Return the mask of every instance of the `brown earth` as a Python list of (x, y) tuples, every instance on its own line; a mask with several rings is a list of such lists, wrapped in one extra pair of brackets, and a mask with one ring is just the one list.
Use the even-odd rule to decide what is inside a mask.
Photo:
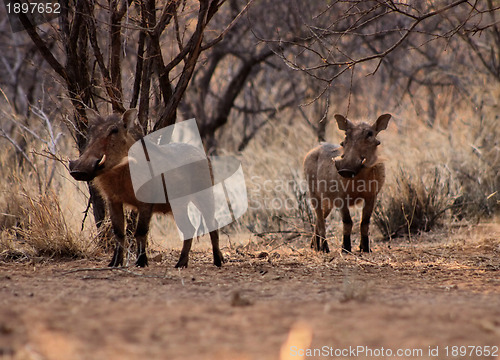
[[(178, 252), (164, 253), (144, 269), (133, 268), (114, 270), (104, 269), (104, 260), (57, 260), (37, 259), (26, 262), (0, 262), (0, 358), (17, 359), (291, 359), (302, 358), (300, 349), (316, 350), (316, 355), (308, 353), (310, 359), (371, 358), (394, 358), (417, 359), (500, 359), (500, 225), (490, 224), (440, 234), (428, 235), (397, 243), (377, 243), (370, 255), (341, 255), (337, 246), (331, 254), (317, 255), (311, 251), (284, 246), (271, 250), (244, 247), (237, 250), (224, 249), (228, 262), (220, 270), (210, 264), (210, 254), (200, 251), (192, 253), (189, 269), (173, 269)], [(362, 346), (365, 353), (345, 352)], [(406, 350), (408, 356), (399, 356), (398, 349)]]

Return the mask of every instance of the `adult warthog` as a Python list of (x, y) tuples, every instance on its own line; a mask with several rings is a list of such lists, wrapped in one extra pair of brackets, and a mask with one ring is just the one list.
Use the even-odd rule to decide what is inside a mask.
[[(139, 201), (135, 195), (130, 172), (130, 160), (128, 154), (130, 147), (141, 137), (134, 134), (134, 123), (137, 113), (136, 109), (130, 109), (121, 116), (117, 114), (112, 114), (106, 117), (102, 117), (97, 114), (89, 117), (89, 124), (87, 146), (79, 158), (69, 163), (70, 174), (74, 179), (82, 181), (93, 181), (99, 191), (107, 203), (116, 245), (113, 257), (109, 265), (114, 267), (123, 265), (125, 238), (124, 206), (133, 207), (138, 213), (138, 217), (135, 235), (137, 246), (137, 255), (136, 266), (143, 267), (149, 264), (146, 252), (147, 237), (150, 221), (153, 213), (172, 213), (170, 202), (152, 204)], [(218, 268), (222, 265), (223, 257), (219, 247), (219, 237), (217, 229), (209, 232), (212, 244), (214, 263)], [(192, 236), (197, 232), (193, 228), (190, 236), (184, 241), (179, 260), (175, 267), (187, 267), (189, 255), (192, 243)], [(183, 155), (189, 156), (189, 152), (198, 151), (193, 147), (181, 144), (183, 148)], [(188, 183), (197, 179), (173, 179), (180, 183)], [(214, 210), (205, 213), (214, 215)], [(215, 219), (205, 219), (210, 223)], [(214, 205), (208, 201), (209, 206)], [(203, 206), (208, 206), (206, 202)]]
[(377, 196), (385, 181), (385, 165), (377, 158), (377, 148), (381, 143), (376, 137), (379, 132), (387, 128), (391, 115), (387, 114), (382, 115), (371, 125), (364, 123), (354, 124), (343, 116), (336, 114), (335, 118), (339, 129), (345, 132), (345, 138), (339, 146), (323, 143), (309, 152), (304, 159), (304, 172), (308, 185), (311, 204), (316, 214), (316, 221), (315, 230), (311, 245), (316, 251), (330, 252), (325, 235), (325, 219), (334, 207), (340, 209), (343, 222), (343, 243), (342, 248), (344, 252), (351, 252), (351, 235), (353, 223), (350, 214), (349, 207), (360, 202), (364, 203), (360, 228), (361, 232), (360, 252), (370, 252), (369, 231), (370, 219), (373, 211)]

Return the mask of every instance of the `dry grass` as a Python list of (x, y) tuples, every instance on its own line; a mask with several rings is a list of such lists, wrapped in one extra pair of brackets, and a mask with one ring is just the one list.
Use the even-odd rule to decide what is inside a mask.
[(95, 253), (94, 243), (85, 239), (85, 233), (81, 233), (69, 227), (60, 206), (61, 200), (53, 192), (41, 195), (31, 195), (24, 193), (8, 194), (9, 200), (16, 212), (11, 212), (5, 217), (15, 219), (15, 225), (4, 228), (1, 234), (0, 243), (0, 258), (8, 258), (15, 259), (41, 256), (53, 258), (80, 258)]
[(421, 232), (427, 232), (442, 224), (442, 219), (446, 217), (448, 211), (458, 207), (454, 200), (455, 196), (451, 187), (449, 174), (443, 173), (442, 169), (436, 167), (431, 173), (418, 176), (413, 175), (401, 168), (397, 175), (395, 183), (388, 186), (387, 195), (382, 197), (374, 213), (374, 224), (381, 233), (385, 240), (410, 234), (415, 234)]
[(82, 189), (76, 187), (67, 180), (65, 168), (60, 164), (55, 164), (54, 173), (46, 170), (52, 170), (52, 165), (45, 157), (37, 156), (39, 144), (35, 143), (28, 144), (26, 153), (37, 170), (35, 175), (33, 166), (25, 164), (20, 166), (17, 158), (9, 148), (0, 154), (0, 170), (4, 175), (0, 187), (0, 259), (31, 259), (36, 257), (55, 258), (78, 258), (95, 255), (96, 251), (95, 241), (90, 231), (79, 232), (82, 218), (81, 213), (85, 207), (85, 199)]

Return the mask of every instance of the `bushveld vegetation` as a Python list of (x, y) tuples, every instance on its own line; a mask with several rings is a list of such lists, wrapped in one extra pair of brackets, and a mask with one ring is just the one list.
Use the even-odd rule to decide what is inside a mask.
[[(374, 214), (375, 239), (391, 238), (428, 231), (457, 222), (473, 223), (496, 216), (500, 209), (500, 8), (495, 1), (313, 1), (175, 1), (145, 0), (102, 3), (79, 2), (66, 8), (60, 18), (22, 32), (11, 32), (4, 8), (0, 8), (0, 59), (0, 175), (0, 258), (12, 258), (93, 256), (102, 246), (107, 230), (102, 204), (91, 189), (71, 181), (67, 171), (67, 159), (76, 157), (85, 144), (86, 121), (85, 106), (107, 113), (138, 106), (141, 125), (149, 132), (184, 119), (196, 118), (208, 152), (237, 154), (242, 160), (249, 194), (249, 212), (228, 232), (253, 232), (268, 242), (287, 243), (298, 240), (304, 247), (312, 232), (313, 216), (307, 203), (306, 188), (301, 171), (304, 154), (320, 141), (340, 143), (342, 135), (332, 118), (338, 112), (353, 120), (373, 122), (378, 114), (388, 112), (394, 115), (388, 130), (380, 136), (388, 177)], [(339, 216), (333, 213), (327, 236), (338, 235)]]

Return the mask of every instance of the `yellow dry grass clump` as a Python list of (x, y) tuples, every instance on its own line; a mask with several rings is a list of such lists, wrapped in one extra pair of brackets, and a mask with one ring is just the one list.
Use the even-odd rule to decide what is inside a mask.
[[(95, 253), (96, 248), (92, 233), (88, 231), (80, 232), (82, 213), (85, 208), (85, 197), (81, 190), (68, 181), (65, 173), (66, 169), (58, 163), (56, 167), (56, 171), (50, 187), (44, 190), (45, 179), (44, 172), (40, 171), (35, 177), (31, 170), (21, 169), (18, 164), (18, 159), (12, 151), (4, 151), (1, 155), (0, 164), (2, 172), (5, 176), (0, 184), (0, 236), (0, 259), (28, 259), (41, 256), (52, 258), (66, 257), (73, 258), (88, 256)], [(39, 166), (39, 170), (43, 169), (44, 164), (34, 157), (34, 164)]]

